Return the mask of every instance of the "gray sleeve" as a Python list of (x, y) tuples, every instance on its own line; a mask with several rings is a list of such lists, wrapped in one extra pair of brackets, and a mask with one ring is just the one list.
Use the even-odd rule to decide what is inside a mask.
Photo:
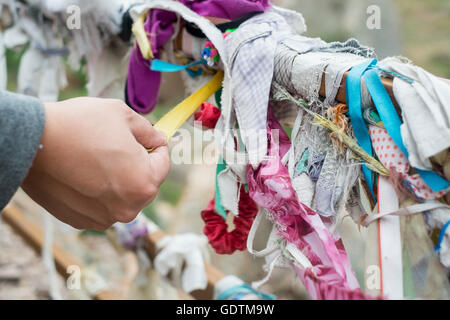
[(0, 90), (0, 210), (4, 208), (24, 180), (33, 161), (39, 145), (45, 122), (45, 112), (41, 102), (37, 99), (32, 97), (15, 94)]

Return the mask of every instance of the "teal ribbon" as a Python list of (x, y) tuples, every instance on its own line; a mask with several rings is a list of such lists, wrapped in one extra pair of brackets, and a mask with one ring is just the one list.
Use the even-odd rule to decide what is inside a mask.
[[(220, 155), (218, 162), (216, 172), (215, 198), (215, 211), (226, 220), (227, 213), (225, 209), (221, 203), (221, 198), (218, 183), (218, 177), (219, 173), (226, 169), (226, 164), (223, 158)], [(223, 86), (215, 93), (215, 99), (219, 109), (221, 109), (221, 94), (223, 90)]]
[(298, 163), (296, 169), (298, 174), (305, 172), (308, 170), (308, 165), (306, 164), (308, 160), (309, 156), (309, 151), (307, 148), (302, 155), (301, 159)]
[[(374, 59), (353, 67), (348, 74), (346, 80), (346, 99), (349, 109), (349, 113), (356, 139), (361, 148), (372, 157), (372, 146), (369, 132), (363, 117), (361, 103), (361, 79), (364, 73), (372, 66), (376, 65), (377, 61), (378, 60)], [(376, 199), (373, 189), (373, 179), (371, 170), (365, 165), (362, 166), (362, 171), (371, 193), (374, 199)]]
[(202, 74), (202, 69), (199, 69), (199, 70), (195, 72), (191, 70), (189, 70), (189, 68), (197, 66), (206, 64), (206, 61), (203, 60), (194, 62), (186, 65), (182, 65), (174, 64), (164, 61), (157, 59), (153, 59), (150, 68), (152, 71), (165, 72), (176, 72), (184, 70), (191, 76), (194, 77), (198, 76)]
[(216, 300), (226, 300), (230, 298), (231, 297), (233, 297), (232, 300), (239, 300), (245, 296), (249, 294), (254, 294), (258, 296), (261, 300), (275, 300), (277, 296), (270, 294), (268, 294), (261, 292), (255, 290), (248, 285), (247, 284), (244, 284), (236, 286), (223, 291)]
[(222, 109), (221, 100), (222, 93), (223, 91), (223, 87), (221, 87), (217, 92), (216, 90), (215, 96), (215, 100), (217, 105), (220, 110)]
[(217, 166), (216, 173), (215, 194), (215, 209), (216, 213), (223, 217), (226, 221), (227, 213), (221, 202), (221, 198), (220, 193), (218, 182), (218, 176), (222, 171), (226, 169), (226, 165), (222, 157), (219, 157), (219, 160)]
[[(397, 113), (389, 95), (382, 83), (379, 76), (377, 69), (373, 69), (366, 72), (364, 76), (365, 82), (374, 103), (381, 119), (386, 129), (393, 140), (403, 153), (408, 157), (408, 152), (403, 142), (400, 127), (402, 123)], [(450, 183), (435, 172), (422, 170), (416, 168), (416, 170), (430, 188), (436, 192), (443, 190), (449, 187)]]

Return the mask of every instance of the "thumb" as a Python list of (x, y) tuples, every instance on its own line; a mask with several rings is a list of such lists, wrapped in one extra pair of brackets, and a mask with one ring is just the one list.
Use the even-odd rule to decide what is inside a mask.
[(148, 120), (141, 116), (136, 113), (130, 120), (130, 128), (133, 135), (139, 144), (147, 148), (156, 148), (167, 144), (167, 139), (166, 135), (162, 132), (155, 129)]

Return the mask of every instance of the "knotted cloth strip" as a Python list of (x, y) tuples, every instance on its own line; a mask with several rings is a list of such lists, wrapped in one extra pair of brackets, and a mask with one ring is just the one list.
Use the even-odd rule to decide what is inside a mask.
[(245, 191), (245, 187), (242, 185), (240, 190), (239, 211), (239, 215), (234, 217), (233, 221), (235, 226), (234, 230), (230, 232), (226, 232), (228, 227), (224, 218), (215, 212), (215, 199), (211, 200), (207, 208), (201, 212), (202, 219), (205, 221), (204, 233), (208, 238), (211, 245), (218, 254), (231, 254), (238, 250), (242, 251), (246, 249), (247, 238), (254, 219), (258, 213), (258, 209), (255, 203)]

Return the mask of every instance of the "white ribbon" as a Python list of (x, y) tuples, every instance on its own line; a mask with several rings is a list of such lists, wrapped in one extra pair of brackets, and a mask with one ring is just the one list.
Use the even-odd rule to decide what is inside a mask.
[(207, 240), (205, 237), (190, 233), (172, 236), (166, 236), (157, 243), (157, 248), (161, 250), (154, 260), (154, 266), (159, 275), (166, 278), (170, 275), (173, 284), (187, 293), (197, 290), (202, 290), (206, 288), (208, 283), (205, 267), (205, 260), (209, 260), (207, 248)]
[(418, 204), (403, 208), (401, 208), (380, 213), (374, 215), (368, 216), (361, 222), (361, 225), (366, 227), (373, 222), (384, 217), (391, 216), (403, 216), (415, 214), (440, 208), (445, 208), (450, 209), (449, 205), (435, 201), (429, 201), (425, 203)]
[[(382, 282), (383, 294), (390, 299), (403, 299), (403, 283), (402, 252), (400, 226), (400, 217), (391, 215), (386, 215), (379, 222), (380, 241), (379, 246), (381, 252), (379, 254), (381, 260), (379, 262), (382, 278)], [(386, 177), (379, 176), (379, 180), (378, 191), (379, 211), (391, 210), (393, 211), (398, 210), (399, 202), (397, 195), (394, 188)]]

